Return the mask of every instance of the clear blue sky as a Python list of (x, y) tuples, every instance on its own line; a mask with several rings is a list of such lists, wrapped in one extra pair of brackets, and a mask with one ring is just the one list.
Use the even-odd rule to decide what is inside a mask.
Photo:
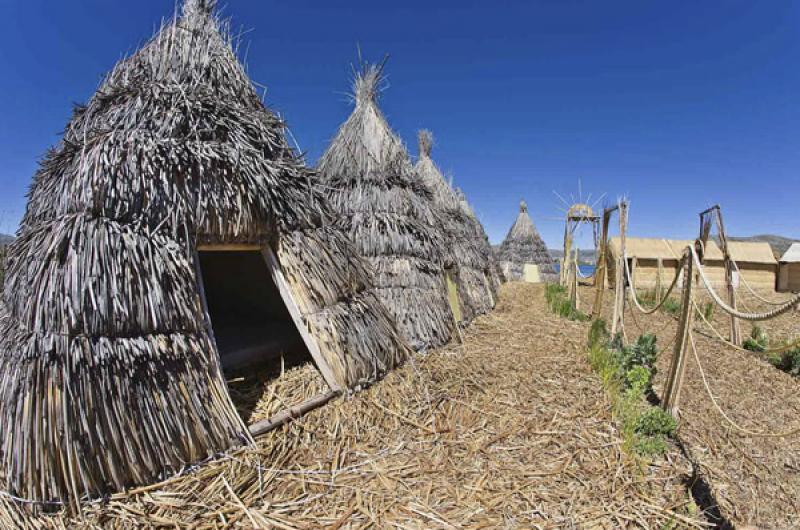
[[(389, 86), (382, 103), (388, 118), (416, 155), (415, 130), (427, 126), (437, 135), (434, 157), (466, 192), (494, 243), (501, 240), (515, 216), (520, 198), (525, 199), (548, 244), (559, 246), (563, 229), (554, 190), (564, 195), (576, 192), (579, 177), (586, 193), (628, 196), (632, 201), (631, 232), (643, 236), (692, 237), (697, 229), (697, 212), (716, 201), (724, 206), (730, 233), (742, 235), (769, 232), (800, 238), (800, 67), (800, 5), (790, 1), (661, 2), (491, 1), (268, 1), (222, 0), (225, 13), (233, 17), (235, 27), (248, 31), (244, 38), (250, 77), (268, 87), (266, 103), (283, 115), (313, 164), (351, 108), (344, 99), (357, 42), (371, 60), (389, 52)], [(24, 196), (39, 157), (57, 140), (75, 102), (84, 102), (114, 63), (149, 37), (162, 17), (173, 13), (174, 0), (119, 1), (97, 0), (0, 0), (0, 215), (6, 232), (14, 230), (25, 206)]]

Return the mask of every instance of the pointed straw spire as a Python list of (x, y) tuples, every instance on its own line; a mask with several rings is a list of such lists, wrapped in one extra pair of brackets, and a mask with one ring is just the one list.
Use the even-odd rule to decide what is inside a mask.
[(381, 91), (380, 83), (387, 80), (383, 73), (385, 65), (388, 60), (388, 54), (381, 63), (375, 64), (362, 63), (360, 71), (356, 71), (353, 83), (353, 98), (357, 106), (369, 103), (373, 103), (377, 102)]
[(423, 129), (418, 132), (419, 156), (422, 157), (430, 158), (431, 156), (433, 142), (434, 140), (432, 132), (426, 129)]
[(523, 200), (521, 200), (520, 203), (520, 212), (523, 213), (527, 213), (527, 211), (528, 211), (526, 202)]
[(183, 7), (183, 14), (187, 17), (196, 14), (203, 14), (208, 15), (212, 13), (216, 6), (218, 0), (184, 0)]

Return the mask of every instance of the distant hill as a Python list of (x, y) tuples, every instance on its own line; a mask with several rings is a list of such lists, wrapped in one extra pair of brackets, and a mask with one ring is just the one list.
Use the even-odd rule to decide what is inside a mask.
[(729, 236), (729, 240), (734, 241), (768, 242), (769, 243), (776, 258), (780, 258), (786, 251), (792, 243), (796, 242), (795, 240), (781, 236), (768, 234), (763, 234), (761, 235), (757, 235), (746, 237), (735, 237)]
[(15, 238), (12, 236), (5, 234), (0, 234), (0, 245), (5, 245), (11, 243)]

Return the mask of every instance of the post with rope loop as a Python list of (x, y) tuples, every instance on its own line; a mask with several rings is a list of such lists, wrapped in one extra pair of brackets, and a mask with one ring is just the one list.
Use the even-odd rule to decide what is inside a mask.
[[(720, 206), (715, 205), (700, 213), (700, 238), (704, 246), (708, 245), (708, 240), (711, 230), (712, 224), (716, 224), (718, 229), (718, 236), (723, 259), (723, 264), (725, 271), (725, 277), (726, 289), (728, 296), (728, 303), (733, 309), (738, 309), (737, 305), (736, 292), (734, 284), (734, 263), (731, 256)], [(736, 316), (730, 314), (730, 342), (740, 347), (742, 343), (741, 327), (740, 323)]]
[(626, 265), (626, 240), (628, 209), (628, 205), (626, 201), (621, 201), (618, 208), (619, 212), (620, 244), (620, 251), (617, 261), (617, 268), (615, 278), (615, 295), (611, 331), (612, 337), (624, 330), (624, 312), (625, 308), (627, 284), (625, 271)]
[(602, 311), (604, 294), (606, 286), (608, 252), (609, 228), (611, 216), (618, 209), (618, 205), (604, 209), (602, 224), (601, 240), (600, 241), (595, 270), (595, 298), (592, 313), (592, 320), (600, 319)]
[[(673, 352), (667, 379), (662, 406), (665, 411), (669, 413), (677, 420), (679, 415), (679, 401), (684, 379), (686, 367), (686, 354), (689, 343), (690, 335), (694, 313), (693, 306), (693, 289), (698, 280), (694, 265), (694, 261), (691, 256), (691, 249), (687, 248), (684, 261), (684, 272), (685, 284), (683, 288), (681, 309)], [(695, 243), (695, 247), (702, 261), (704, 246), (699, 238)]]

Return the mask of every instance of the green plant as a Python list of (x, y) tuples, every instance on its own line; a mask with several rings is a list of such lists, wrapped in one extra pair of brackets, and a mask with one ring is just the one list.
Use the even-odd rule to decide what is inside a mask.
[(638, 394), (643, 394), (649, 390), (652, 378), (652, 374), (651, 370), (644, 366), (636, 366), (625, 372), (625, 384), (628, 389)]
[(567, 292), (565, 288), (557, 284), (548, 284), (545, 288), (545, 297), (549, 307), (554, 313), (564, 318), (579, 321), (586, 321), (591, 320), (589, 316), (573, 307), (571, 302), (567, 297)]
[(662, 310), (669, 314), (674, 315), (678, 315), (681, 310), (681, 302), (675, 298), (669, 296), (664, 302), (662, 306)]
[(755, 352), (763, 352), (767, 349), (768, 343), (768, 336), (761, 327), (754, 325), (751, 331), (750, 337), (747, 338), (743, 343), (743, 347), (748, 350)]
[(713, 303), (709, 301), (704, 304), (700, 312), (705, 320), (710, 321), (713, 317), (714, 309), (715, 307)]
[(596, 346), (608, 344), (609, 338), (609, 334), (605, 320), (601, 319), (596, 319), (591, 325), (589, 332), (588, 347), (592, 348)]
[(677, 428), (677, 423), (673, 417), (662, 409), (658, 407), (650, 407), (638, 417), (635, 428), (636, 432), (645, 436), (654, 436), (659, 435), (672, 436)]
[(796, 348), (782, 353), (779, 355), (774, 356), (769, 359), (774, 366), (794, 376), (800, 376), (800, 348)]

